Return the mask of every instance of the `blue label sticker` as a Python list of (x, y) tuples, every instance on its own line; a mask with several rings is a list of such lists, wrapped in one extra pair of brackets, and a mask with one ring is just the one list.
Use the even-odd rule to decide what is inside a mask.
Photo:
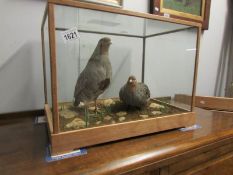
[(54, 156), (51, 156), (49, 149), (50, 146), (48, 146), (46, 150), (46, 159), (45, 157), (46, 162), (50, 162), (57, 161), (69, 158), (83, 155), (87, 154), (87, 150), (83, 148), (81, 149), (76, 150), (68, 153)]
[(178, 129), (183, 132), (195, 130), (201, 128), (201, 126), (197, 124), (194, 125), (189, 127), (183, 128)]

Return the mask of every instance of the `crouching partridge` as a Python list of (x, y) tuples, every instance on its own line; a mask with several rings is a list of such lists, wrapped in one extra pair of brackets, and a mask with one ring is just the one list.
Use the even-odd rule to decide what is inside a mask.
[(134, 76), (130, 76), (128, 79), (127, 83), (121, 88), (119, 94), (121, 102), (122, 100), (126, 105), (131, 106), (141, 108), (145, 106), (149, 100), (150, 96), (150, 91), (147, 85), (143, 83), (137, 82), (136, 78)]

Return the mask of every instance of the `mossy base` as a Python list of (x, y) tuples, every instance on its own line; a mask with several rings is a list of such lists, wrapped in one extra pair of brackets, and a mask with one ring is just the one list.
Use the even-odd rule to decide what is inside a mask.
[(165, 116), (173, 114), (177, 114), (187, 112), (186, 110), (179, 108), (157, 100), (151, 99), (145, 107), (141, 108), (131, 107), (126, 105), (117, 98), (111, 99), (105, 99), (97, 100), (97, 109), (95, 112), (95, 103), (93, 102), (85, 106), (79, 107), (74, 107), (72, 102), (59, 103), (60, 128), (61, 132), (86, 128), (102, 126), (103, 125), (107, 125), (138, 120), (143, 120), (148, 118), (152, 118)]

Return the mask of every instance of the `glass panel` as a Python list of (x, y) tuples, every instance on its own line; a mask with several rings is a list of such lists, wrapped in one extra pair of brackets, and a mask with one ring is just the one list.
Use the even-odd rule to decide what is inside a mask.
[[(178, 103), (173, 103), (175, 94), (180, 94), (191, 95), (195, 56), (196, 30), (192, 29), (188, 26), (130, 16), (116, 14), (85, 9), (57, 6), (55, 6), (56, 41), (57, 61), (58, 95), (59, 113), (61, 124), (61, 131), (65, 131), (118, 123), (144, 119), (178, 113), (187, 112), (184, 108), (188, 106), (179, 106)], [(130, 87), (128, 92), (119, 99), (120, 88), (127, 84), (128, 79), (130, 75), (134, 75), (138, 82), (142, 81), (143, 74), (146, 82), (150, 90), (151, 98), (147, 100), (148, 91), (142, 84)], [(62, 38), (61, 31), (77, 27), (79, 35), (78, 39), (71, 41), (64, 42)], [(126, 104), (122, 102), (123, 98), (134, 92), (136, 88), (138, 93), (142, 93), (144, 99), (140, 99), (134, 106), (135, 99), (130, 96), (129, 99), (134, 99), (132, 104)], [(112, 76), (109, 76), (106, 61), (108, 57), (112, 68)], [(169, 105), (162, 97), (170, 97)], [(145, 58), (145, 72), (143, 72), (143, 61)], [(89, 62), (90, 58), (94, 58), (98, 60), (93, 61)], [(95, 105), (95, 98), (96, 100), (97, 108)], [(111, 78), (109, 85), (109, 77)]]
[(52, 101), (51, 84), (51, 72), (50, 67), (51, 69), (50, 64), (50, 51), (49, 40), (48, 23), (48, 19), (47, 17), (44, 27), (44, 37), (45, 53), (45, 69), (46, 77), (45, 75), (46, 79), (46, 87), (47, 99), (48, 105), (49, 105), (51, 109), (52, 107)]
[(142, 59), (142, 39), (138, 38), (131, 38), (115, 36), (105, 35), (80, 33), (80, 40), (77, 40), (70, 43), (64, 43), (60, 35), (59, 31), (56, 32), (57, 46), (57, 65), (58, 87), (58, 98), (59, 102), (68, 102), (73, 101), (74, 91), (76, 82), (78, 77), (85, 67), (95, 48), (97, 44), (100, 39), (107, 36), (111, 38), (112, 44), (109, 53), (109, 57), (112, 65), (112, 82), (109, 87), (100, 97), (105, 98), (118, 97), (120, 87), (121, 87), (127, 77), (132, 74), (136, 76), (139, 81), (142, 75), (142, 65), (141, 67)]
[(186, 105), (178, 103), (178, 99), (184, 95), (192, 96), (192, 91), (194, 72), (196, 49), (196, 44), (197, 28), (190, 28), (188, 29), (172, 33), (159, 35), (158, 36), (150, 37), (146, 39), (145, 76), (145, 83), (152, 89), (151, 93), (152, 97), (158, 98), (163, 101), (175, 104), (186, 109), (190, 110), (191, 103), (191, 99), (188, 100)]
[(135, 37), (140, 37), (172, 31), (176, 30), (190, 27), (190, 26), (172, 23), (154, 20), (147, 20), (143, 18), (136, 17), (117, 14), (99, 11), (86, 9), (68, 7), (60, 6), (56, 6), (56, 11), (55, 15), (56, 23), (56, 29), (68, 29), (73, 27), (77, 27), (79, 31), (84, 32), (107, 33), (119, 35), (127, 35)]
[(71, 28), (75, 26), (77, 27), (79, 31), (92, 32), (110, 33), (126, 35), (135, 35), (139, 37), (140, 36), (142, 37), (144, 33), (143, 27), (142, 27), (144, 23), (144, 19), (142, 18), (135, 18), (135, 17), (116, 14), (111, 13), (107, 13), (100, 11), (84, 9), (60, 6), (56, 6), (56, 11), (55, 15), (56, 23), (56, 27), (62, 29), (66, 29)]
[(146, 35), (144, 36), (149, 37), (151, 35), (159, 34), (172, 31), (188, 28), (190, 27), (190, 26), (178, 24), (165, 22), (161, 21), (147, 19), (145, 20), (146, 22)]

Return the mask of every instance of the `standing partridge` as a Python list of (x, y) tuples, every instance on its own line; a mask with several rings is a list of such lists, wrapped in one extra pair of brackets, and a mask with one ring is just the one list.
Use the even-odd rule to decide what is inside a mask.
[(101, 95), (109, 86), (111, 81), (112, 75), (112, 67), (109, 58), (109, 48), (111, 44), (111, 39), (107, 37), (103, 37), (105, 38), (100, 39), (92, 55), (83, 71), (81, 73), (78, 79), (75, 87), (74, 98), (74, 106), (75, 106), (79, 105), (81, 101), (85, 104), (91, 101), (95, 101), (95, 110), (96, 108), (96, 100), (100, 94)]

